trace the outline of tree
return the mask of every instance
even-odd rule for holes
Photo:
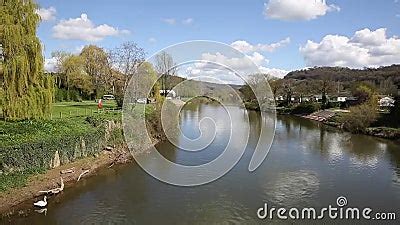
[[[119,71],[126,76],[125,81],[125,87],[126,85],[129,80],[135,73],[138,66],[145,61],[145,55],[146,55],[143,48],[139,47],[135,42],[127,42],[125,43],[124,43],[119,47],[113,50],[110,54],[111,60],[118,71]]]
[[[65,81],[65,75],[63,69],[63,64],[66,58],[67,58],[73,55],[72,54],[64,51],[56,51],[51,53],[53,59],[54,58],[56,62],[55,63],[55,71],[57,75],[55,77],[55,84],[56,84],[58,88],[62,88],[63,84],[63,81]]]
[[[359,90],[362,90],[365,95],[367,96],[363,104],[356,106],[350,108],[350,113],[346,114],[343,118],[343,125],[346,130],[356,133],[363,133],[371,124],[377,120],[378,116],[377,110],[378,106],[378,98],[377,94],[373,88],[365,85],[361,85]]]
[[[322,97],[322,109],[326,109],[329,103],[327,95],[333,93],[334,89],[334,83],[330,80],[326,78],[323,78],[325,79],[316,82],[316,87],[315,85],[316,90],[318,90]]]
[[[369,101],[373,101],[371,100],[375,95],[376,97],[376,91],[374,86],[368,83],[367,83],[363,82],[365,83],[356,84],[352,89],[352,93],[358,100],[358,104],[362,104]]]
[[[155,66],[156,70],[161,76],[161,88],[166,91],[167,85],[167,81],[166,83],[167,76],[175,75],[177,71],[176,65],[172,56],[166,52],[164,51],[163,51],[156,56]],[[168,87],[171,88],[173,87]]]
[[[109,73],[109,69],[107,68],[108,64],[108,56],[106,52],[101,48],[94,45],[90,45],[85,47],[84,47],[80,55],[84,62],[84,68],[86,73],[91,77],[94,87],[94,91],[97,99],[101,96],[105,90],[106,92],[105,88],[107,73]]]
[[[351,132],[356,133],[362,133],[374,122],[375,122],[378,117],[378,114],[376,110],[376,105],[375,107],[368,104],[363,104],[361,105],[355,106],[350,108],[350,113],[346,114],[343,118],[343,125],[345,129]]]
[[[291,105],[292,101],[292,96],[294,91],[295,81],[290,79],[288,80],[284,80],[283,85],[283,92],[285,95],[285,103],[284,101],[285,106],[287,106]]]
[[[269,83],[272,92],[276,99],[277,94],[282,90],[282,86],[283,80],[281,79],[276,79],[274,80],[270,80]]]
[[[119,107],[122,107],[125,89],[129,81],[135,73],[137,69],[145,60],[145,53],[143,49],[139,47],[136,43],[132,42],[126,42],[119,47],[109,52],[108,59],[109,69],[114,71],[114,67],[117,72],[110,73],[113,77],[113,86],[115,89],[115,96]]]
[[[392,78],[389,78],[389,79],[381,81],[379,87],[379,91],[381,94],[395,96],[398,94],[398,89],[396,85],[394,83]]]
[[[38,6],[31,0],[2,0],[0,6],[0,44],[2,47],[2,54],[3,74],[4,80],[3,85],[4,91],[3,114],[6,119],[20,119],[43,118],[50,114],[53,97],[53,82],[50,76],[44,74],[44,62],[42,54],[42,46],[36,34],[37,27],[40,21],[40,17],[35,12]]]
[[[88,96],[89,95],[94,92],[93,91],[93,85],[91,77],[86,73],[85,68],[85,60],[80,56],[75,55],[71,55],[64,60],[62,67],[65,74],[66,80],[66,86],[68,91],[73,88],[79,91],[81,96],[84,94]]]
[[[132,78],[133,84],[136,88],[137,87],[134,91],[136,96],[140,98],[148,98],[150,93],[150,97],[155,97],[156,94],[159,94],[159,88],[156,82],[157,80],[157,74],[154,69],[151,63],[145,62],[138,67],[137,76],[136,76]],[[151,93],[147,92],[152,89]]]

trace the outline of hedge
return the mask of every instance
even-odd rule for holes
[[[6,173],[30,170],[41,170],[50,168],[51,164],[57,150],[59,154],[61,163],[64,164],[86,156],[95,155],[99,152],[106,143],[105,132],[106,132],[105,125],[101,118],[81,118],[68,119],[52,121],[32,121],[10,122],[0,122],[0,173]]]

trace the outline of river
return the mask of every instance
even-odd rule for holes
[[[346,196],[349,206],[370,207],[375,211],[394,212],[399,216],[400,204],[400,144],[390,141],[367,136],[345,133],[302,118],[287,116],[277,116],[276,133],[269,155],[260,167],[253,173],[248,172],[248,166],[254,150],[259,130],[259,124],[263,122],[259,114],[237,108],[233,111],[238,115],[249,114],[250,139],[243,157],[233,169],[219,180],[203,186],[186,188],[169,185],[152,178],[134,163],[105,170],[98,175],[84,180],[72,188],[66,190],[56,198],[50,198],[46,215],[33,212],[26,217],[17,217],[3,223],[36,225],[37,224],[260,224],[274,222],[282,224],[293,223],[293,221],[261,220],[257,218],[257,209],[267,203],[272,206],[281,207],[325,207],[336,204],[337,196]],[[196,137],[199,131],[196,126],[198,119],[206,115],[214,115],[218,127],[216,139],[204,150],[196,153],[181,151],[167,142],[158,144],[157,149],[169,159],[186,165],[195,165],[209,161],[217,157],[229,139],[229,122],[221,114],[224,108],[213,105],[196,105],[182,110],[181,127],[186,135]],[[241,130],[235,130],[236,138],[246,138],[240,135]],[[237,116],[238,121],[243,117]],[[350,221],[340,222],[355,223]]]

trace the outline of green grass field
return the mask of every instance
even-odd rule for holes
[[[94,101],[85,101],[81,102],[68,102],[54,103],[52,107],[52,118],[54,119],[62,117],[62,118],[80,116],[88,116],[99,112],[98,109],[98,104]],[[103,109],[100,111],[108,110],[106,111],[115,110],[117,109],[117,105],[115,101],[103,101]]]

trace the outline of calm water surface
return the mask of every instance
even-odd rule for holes
[[[396,212],[400,217],[400,147],[398,143],[366,136],[343,133],[308,120],[287,116],[277,116],[276,133],[270,153],[260,168],[251,174],[247,170],[258,136],[260,124],[264,122],[258,114],[237,108],[234,112],[233,119],[246,123],[244,117],[248,113],[250,121],[251,136],[246,152],[237,166],[222,178],[210,184],[191,188],[176,187],[162,183],[148,175],[136,164],[122,166],[104,171],[98,176],[85,179],[72,189],[66,189],[62,195],[51,198],[46,215],[33,212],[26,217],[19,217],[1,221],[0,223],[25,224],[200,224],[240,224],[293,223],[293,221],[258,220],[255,211],[265,203],[278,207],[326,207],[330,205],[336,206],[336,197],[346,196],[350,206],[370,207],[376,210]],[[230,133],[229,119],[223,115],[225,111],[221,106],[202,105],[190,107],[183,111],[181,117],[181,127],[187,137],[199,136],[198,119],[207,116],[215,118],[217,130],[216,140],[206,149],[197,153],[181,151],[169,143],[162,143],[157,146],[160,152],[171,160],[188,165],[195,165],[210,161],[217,157],[226,146]],[[242,138],[240,129],[236,129],[234,138]],[[174,171],[165,171],[172,175]],[[325,221],[332,223],[337,221]]]

